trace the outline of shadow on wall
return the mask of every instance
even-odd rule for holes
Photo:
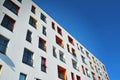
[[[15,70],[14,71],[15,66],[12,60],[6,55],[0,53],[0,59],[6,63],[14,72]]]

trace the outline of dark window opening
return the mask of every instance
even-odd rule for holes
[[[42,57],[41,58],[41,71],[46,72],[46,58]]]
[[[88,64],[86,62],[86,58],[85,57],[81,55],[82,62],[85,64]]]
[[[55,24],[56,23],[52,22],[52,27],[55,31]]]
[[[80,46],[80,49],[83,54],[84,54],[83,47]]]
[[[4,37],[0,35],[0,53],[5,54],[6,52],[7,47],[9,40]]]
[[[45,22],[46,24],[46,16],[45,15],[41,13],[41,20]]]
[[[2,69],[2,65],[0,63],[0,73]]]
[[[71,72],[71,74],[72,80],[75,80],[74,73]]]
[[[28,30],[27,33],[26,40],[29,42],[31,42],[32,38],[32,32]]]
[[[59,51],[60,60],[65,63],[65,56],[63,52],[61,51]]]
[[[53,56],[57,58],[56,47],[53,46]]]
[[[24,51],[22,62],[28,65],[33,66],[33,52],[32,52],[29,50],[25,48]]]
[[[5,15],[2,21],[1,25],[7,29],[11,31],[13,31],[14,28],[15,20],[13,19],[7,15]]]
[[[76,57],[76,53],[75,49],[72,48],[72,54],[75,58]]]
[[[19,7],[14,3],[10,0],[5,0],[4,4],[2,5],[4,6],[15,14],[18,15],[19,9]]]
[[[74,41],[69,35],[68,37],[68,41],[73,45],[74,45]]]
[[[64,48],[64,44],[62,39],[60,39],[57,35],[56,37],[56,43],[63,48]]]
[[[88,69],[86,67],[86,73],[89,78],[90,78],[90,73]]]
[[[32,5],[31,9],[31,13],[32,12],[35,14],[36,7]]]
[[[21,3],[22,3],[22,0],[17,0]]]
[[[96,77],[95,73],[91,72],[93,80],[97,80]]]
[[[62,29],[58,27],[57,28],[57,32],[61,35],[62,35]]]
[[[29,24],[35,28],[37,28],[37,20],[36,20],[32,17],[30,15]]]
[[[77,62],[76,61],[72,59],[72,64],[74,69],[79,70],[79,66]]]
[[[83,65],[82,66],[82,71],[85,76],[85,69]]]
[[[67,43],[67,49],[69,53],[70,51],[70,47]]]
[[[58,66],[58,77],[63,80],[67,80],[67,78],[66,69],[60,66]]]
[[[26,75],[22,73],[20,73],[19,80],[26,80]]]
[[[77,75],[76,74],[77,80],[81,80],[81,77]]]
[[[46,51],[46,41],[41,38],[39,38],[39,48],[45,51]]]
[[[86,54],[89,59],[91,59],[89,54],[86,50]]]
[[[94,63],[90,62],[89,61],[91,69],[95,70],[94,69],[93,64]]]
[[[43,33],[46,37],[46,27],[43,26],[42,34]]]

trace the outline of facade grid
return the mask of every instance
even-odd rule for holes
[[[51,80],[102,80],[109,80],[109,78],[105,67],[103,63],[98,59],[89,51],[82,45],[64,29],[53,19],[31,0],[0,0],[0,52],[0,80]],[[7,73],[7,78],[6,76]]]

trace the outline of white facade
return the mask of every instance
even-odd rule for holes
[[[39,7],[31,0],[22,0],[22,2],[18,2],[21,0],[4,0],[0,0],[0,36],[1,36],[7,39],[8,41],[5,52],[3,53],[2,53],[4,45],[0,44],[0,80],[20,80],[20,74],[21,73],[26,75],[26,80],[107,80],[107,73],[105,69],[104,71],[104,64],[101,62],[83,46],[66,31],[55,21]],[[33,53],[32,56],[32,60],[30,60],[30,65],[29,65],[29,60],[26,60],[28,63],[24,63],[23,58],[25,49],[27,49]],[[4,24],[3,20],[5,18],[5,14],[14,20],[15,20],[14,25],[11,32],[9,29],[5,28],[6,26],[10,26],[9,21],[5,22]],[[17,14],[13,11],[4,6],[5,2],[6,1],[7,4],[7,1],[8,1],[15,5],[19,8]],[[45,68],[46,66],[46,71],[41,71],[41,57],[44,57],[46,60],[44,64]],[[30,15],[36,21],[35,28],[31,25],[30,24],[29,19],[30,21]],[[31,35],[30,42],[26,40],[27,33],[28,29],[32,33]],[[39,38],[42,38],[45,45],[41,44],[43,48],[43,51],[42,49],[38,47],[39,43]],[[62,71],[62,68],[64,68],[63,73],[63,77],[58,76],[58,71]],[[57,57],[53,56],[53,46],[56,48],[55,53],[56,51],[56,56]],[[41,12],[44,16],[45,22],[41,20]],[[43,25],[46,29],[46,35],[43,34]],[[93,79],[92,74],[94,72],[96,79]],[[55,31],[52,27],[52,21],[54,23]],[[67,44],[68,45],[69,45],[70,52],[68,52]],[[33,13],[31,10],[32,4],[33,6]],[[72,76],[71,71],[73,74],[74,79],[72,79]],[[55,41],[58,40],[59,46]],[[72,54],[72,48],[74,53],[76,54]],[[72,62],[76,62],[73,66]],[[80,57],[83,56],[84,60]],[[58,52],[62,50],[62,53]],[[88,56],[86,52],[86,50],[88,52]],[[30,58],[27,55],[27,59]],[[88,70],[88,76],[87,74],[87,69]],[[60,66],[58,70],[58,65]],[[93,69],[90,67],[93,66]],[[85,71],[85,74],[82,73]],[[77,76],[79,77],[77,79],[76,75]],[[88,77],[89,74],[90,77]],[[25,80],[23,79],[21,79],[21,80]],[[57,35],[57,40],[56,38]],[[68,38],[69,35],[69,40]],[[60,41],[62,40],[63,42]],[[92,63],[91,65],[89,64]],[[72,67],[74,66],[75,68]],[[64,79],[59,79],[62,78]]]

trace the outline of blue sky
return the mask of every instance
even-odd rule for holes
[[[120,73],[119,75],[120,69],[120,62],[119,64],[120,58],[120,1],[118,0],[33,0],[36,4],[40,6],[45,12],[53,18],[66,30],[75,38],[82,44],[99,59],[104,63],[107,69],[110,79],[111,80],[119,80],[120,78],[119,79]]]

